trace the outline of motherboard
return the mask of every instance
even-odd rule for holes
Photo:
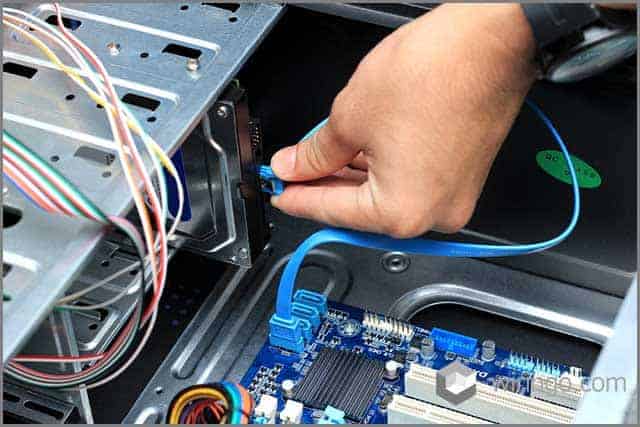
[[[339,424],[348,423],[380,424],[415,423],[568,423],[572,421],[586,378],[580,369],[499,348],[489,339],[481,340],[438,328],[428,330],[382,315],[330,301],[327,309],[302,352],[298,353],[265,343],[241,381],[258,403],[251,418],[253,423]]]

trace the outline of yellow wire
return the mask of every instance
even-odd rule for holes
[[[111,104],[87,86],[85,80],[73,69],[64,64],[49,47],[36,37],[18,26],[6,20],[11,19],[20,23],[21,19],[5,15],[2,23],[20,33],[43,52],[55,65],[77,83],[95,101],[112,112],[116,111],[112,104]],[[161,148],[156,146],[155,141],[151,145],[155,154],[178,182],[179,177],[173,165]],[[146,237],[151,235],[151,224],[145,209],[139,209]],[[147,244],[155,278],[155,265],[154,242],[147,238]],[[137,206],[144,206],[144,202],[140,193],[133,191],[132,194],[135,200]],[[130,123],[130,119],[127,119],[127,124],[136,133],[141,134],[142,130],[136,126],[134,122]]]
[[[180,421],[180,415],[186,406],[193,400],[205,398],[212,398],[217,400],[221,400],[226,402],[226,398],[221,393],[214,389],[199,387],[187,392],[180,396],[172,408],[169,419],[169,424],[178,424]]]
[[[86,82],[80,74],[74,69],[64,64],[54,52],[46,45],[42,41],[25,31],[10,22],[5,21],[8,18],[14,18],[10,16],[6,16],[2,19],[4,23],[18,31],[45,54],[58,68],[79,84],[92,100],[103,107],[108,108],[115,114],[116,110],[114,106],[89,87],[87,86]],[[174,178],[179,179],[178,174],[169,158],[157,144],[151,144],[152,149],[165,168],[167,168]],[[143,131],[135,122],[126,116],[126,123],[131,130],[138,135],[142,135]]]

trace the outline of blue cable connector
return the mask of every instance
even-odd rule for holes
[[[345,412],[336,408],[331,406],[327,406],[324,411],[323,417],[318,420],[318,424],[346,424],[345,417]]]
[[[299,289],[301,290],[297,290],[293,298],[293,301],[299,303],[307,305],[312,307],[316,309],[321,317],[322,317],[327,313],[328,309],[327,298],[323,294],[303,289]]]
[[[273,195],[280,195],[284,190],[284,182],[277,177],[270,166],[260,165],[258,171],[259,177],[261,181],[261,188],[263,192]]]

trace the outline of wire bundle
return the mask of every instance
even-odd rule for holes
[[[170,404],[167,414],[167,424],[247,424],[254,407],[253,399],[246,389],[239,384],[227,382],[197,385],[186,388],[176,395]]]
[[[73,217],[84,217],[108,226],[112,226],[126,234],[132,241],[141,261],[144,259],[144,243],[137,229],[127,220],[112,216],[108,216],[61,174],[49,165],[39,156],[6,131],[3,131],[3,172],[13,182],[37,205],[49,212],[63,213]],[[121,333],[106,352],[99,354],[91,354],[80,356],[63,356],[33,355],[18,357],[8,364],[6,372],[26,382],[41,385],[43,380],[52,385],[71,386],[85,384],[103,376],[124,356],[134,340],[137,330],[142,327],[142,310],[144,295],[144,283],[141,276],[141,282],[138,287],[138,303],[136,309]],[[16,362],[96,362],[92,366],[78,374],[53,374],[40,372]]]
[[[147,134],[138,121],[117,96],[111,77],[98,57],[63,25],[60,5],[54,4],[58,22],[58,27],[51,26],[37,17],[17,9],[3,8],[3,25],[41,50],[52,63],[88,94],[90,98],[103,107],[112,131],[119,159],[141,223],[143,234],[139,234],[135,227],[124,219],[104,214],[70,182],[11,134],[3,131],[3,173],[33,202],[48,212],[88,218],[103,224],[116,226],[131,238],[140,255],[140,262],[74,294],[66,296],[59,301],[60,307],[72,310],[92,309],[110,304],[136,290],[133,284],[108,301],[94,306],[79,306],[71,304],[98,287],[136,267],[140,269],[139,301],[134,314],[107,351],[96,355],[72,356],[24,355],[15,358],[8,366],[8,373],[25,381],[45,387],[70,387],[90,383],[91,388],[100,385],[116,377],[134,361],[146,343],[155,325],[158,304],[165,286],[168,261],[168,241],[177,229],[184,205],[184,191],[178,172],[162,148]],[[76,374],[47,374],[24,366],[16,362],[81,362],[88,361],[96,364]],[[167,190],[162,165],[176,182],[178,197],[178,210],[174,220],[167,231],[168,209]],[[136,348],[124,364],[108,375],[104,375],[128,349],[138,330],[146,329]],[[145,267],[150,268],[153,292],[148,304],[143,307],[145,287],[144,276]],[[65,64],[43,39],[61,49],[79,68],[73,68]],[[151,161],[154,170],[147,169],[132,132],[139,135],[144,151]],[[158,172],[159,195],[155,190],[151,177],[153,170]],[[90,81],[93,88],[89,86],[85,77]]]

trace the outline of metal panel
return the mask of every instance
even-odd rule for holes
[[[172,153],[193,129],[246,59],[279,17],[282,7],[275,4],[243,4],[234,12],[199,3],[179,4],[162,3],[112,4],[65,4],[63,15],[82,22],[73,32],[100,56],[115,81],[117,94],[124,96],[129,93],[160,102],[154,111],[131,105],[132,112],[167,152]],[[52,162],[104,210],[111,214],[123,214],[133,204],[118,162],[103,163],[74,154],[84,145],[104,151],[106,156],[115,152],[105,115],[61,73],[56,70],[34,47],[11,31],[4,31],[3,61],[25,65],[38,69],[32,79],[3,72],[3,127],[27,143],[41,155]],[[5,190],[4,204],[22,211],[22,221],[4,231],[4,260],[15,267],[5,278],[4,285],[12,300],[5,305],[3,317],[3,363],[13,354],[44,317],[57,297],[66,289],[89,258],[102,235],[102,230],[87,221],[49,216],[24,202],[15,188],[8,186]],[[188,71],[186,57],[172,54],[176,49],[166,48],[171,44],[201,51],[197,71]],[[21,6],[46,20],[53,12],[49,5]],[[119,45],[116,53],[108,48],[111,43]]]
[[[14,422],[40,424],[68,424],[79,422],[78,410],[75,406],[67,402],[34,392],[21,386],[8,382],[4,382],[3,386],[3,409],[4,421],[10,423]]]
[[[396,28],[409,22],[423,14],[428,12],[438,5],[437,3],[366,3],[354,4],[332,3],[304,3],[297,6],[322,13],[334,15],[353,20],[360,21],[391,28]]]
[[[623,302],[613,326],[613,333],[603,349],[592,373],[592,379],[598,378],[602,385],[592,381],[592,386],[586,393],[578,408],[575,421],[577,424],[590,423],[606,424],[637,423],[637,419],[633,420],[634,405],[637,413],[637,398],[638,330],[637,326],[638,312],[638,299],[637,278],[635,278]]]

